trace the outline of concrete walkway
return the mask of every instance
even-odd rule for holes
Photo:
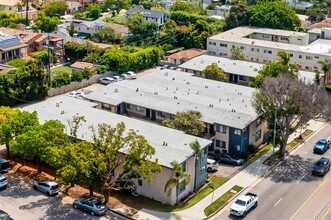
[[[246,188],[250,186],[261,179],[261,178],[271,167],[261,163],[265,160],[272,155],[272,149],[266,153],[247,167],[237,174],[223,185],[214,191],[214,201],[225,193],[235,185],[238,185]],[[185,210],[173,213],[166,213],[153,211],[145,209],[140,210],[137,214],[133,217],[140,220],[185,220],[200,220],[206,218],[204,213],[204,209],[211,204],[212,194],[210,194],[195,205]],[[311,121],[306,129],[317,131],[321,130],[326,124],[323,122]],[[288,142],[290,142],[300,135],[300,130],[290,135]]]

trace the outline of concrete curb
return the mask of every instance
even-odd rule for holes
[[[130,220],[136,220],[136,219],[126,215],[122,213],[108,208],[108,212],[109,211],[121,216]]]
[[[248,188],[246,187],[245,187],[238,192],[224,204],[220,207],[212,214],[201,220],[206,220],[212,217],[213,217],[221,210],[226,206],[232,201],[241,193]]]

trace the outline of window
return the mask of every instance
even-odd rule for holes
[[[187,170],[187,164],[185,160],[182,164],[183,171],[186,172]]]
[[[157,114],[159,117],[165,118],[166,117],[164,112],[158,111]]]
[[[269,49],[268,54],[272,54],[272,50],[271,52]]]
[[[241,50],[245,50],[245,47],[241,46],[240,48]]]
[[[293,54],[291,52],[290,57],[293,57]]]
[[[256,121],[256,126],[257,128],[260,124],[261,126],[262,121],[259,117]]]
[[[183,180],[183,181],[179,183],[178,189],[179,193],[181,193],[185,190],[186,184],[185,185],[185,180]]]
[[[225,149],[226,147],[226,142],[225,141],[217,140],[216,138],[216,147],[223,148]]]
[[[263,33],[262,38],[269,38],[269,36],[268,35],[264,35]]]
[[[215,47],[216,43],[217,42],[209,42],[209,45],[214,45]]]
[[[282,40],[288,41],[288,38],[285,37],[281,37],[281,41]]]
[[[218,131],[216,132],[224,133],[225,135],[226,131],[226,127],[222,125],[217,125],[216,129]]]
[[[241,130],[239,129],[235,129],[234,132],[235,135],[241,135]]]
[[[259,49],[258,49],[255,51],[259,52]]]
[[[141,112],[143,112],[143,110],[140,106],[136,106],[136,111]]]
[[[319,56],[315,56],[316,59],[319,59]]]
[[[227,56],[227,53],[220,53],[221,58],[222,57]]]
[[[254,52],[254,48],[251,48],[251,51]]]
[[[131,108],[130,104],[126,104],[126,108],[128,109],[132,109]]]
[[[248,77],[244,76],[239,76],[239,80],[244,81],[246,81],[246,78]]]
[[[312,57],[310,56],[306,56],[307,61],[308,60],[312,60]]]
[[[300,60],[302,57],[302,55],[299,55]]]
[[[255,138],[255,142],[259,140],[260,140],[261,136],[261,128],[257,133],[256,131]]]
[[[264,50],[264,53],[267,53],[267,50]]]
[[[220,47],[227,47],[227,44],[224,44],[220,43]]]
[[[142,179],[138,179],[138,185],[141,186],[142,186]]]

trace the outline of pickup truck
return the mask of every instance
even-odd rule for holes
[[[253,193],[248,193],[244,195],[239,197],[235,202],[235,203],[231,205],[230,210],[230,212],[232,215],[245,217],[247,213],[248,213],[250,209],[257,207],[258,203],[258,195]]]

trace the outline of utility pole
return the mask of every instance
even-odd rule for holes
[[[274,130],[273,145],[273,150],[272,155],[273,159],[275,159],[274,157],[276,156],[274,156],[276,144],[276,138],[277,122],[277,108],[275,108],[274,117],[275,117],[274,122]]]
[[[26,0],[26,26],[28,26],[29,25],[28,18],[29,5],[27,4],[29,4],[29,0]]]
[[[49,39],[50,37],[48,32],[48,40],[47,38],[46,42],[48,53],[48,64],[47,68],[48,78],[48,83],[50,89],[52,85],[51,84],[51,77],[50,64],[51,66],[50,57],[50,50]]]

